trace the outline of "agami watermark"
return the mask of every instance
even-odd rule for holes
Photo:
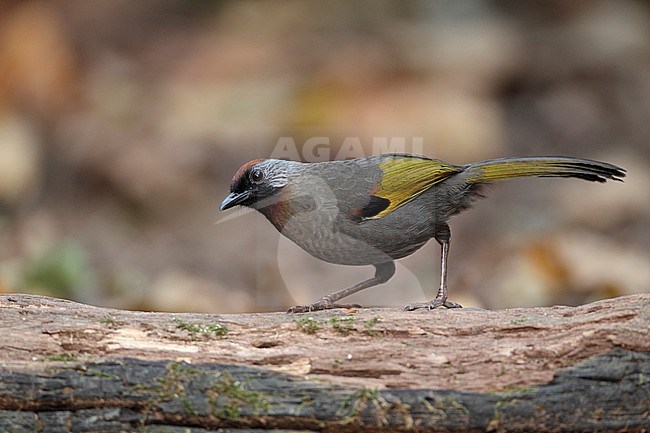
[[[339,142],[326,136],[313,136],[297,142],[295,138],[290,136],[283,136],[278,139],[271,153],[270,158],[309,162],[319,162],[348,159],[358,157],[391,153],[407,153],[421,155],[424,149],[424,137],[418,136],[411,137],[401,136],[374,136],[369,144],[367,139],[365,144],[360,136],[347,136]]]

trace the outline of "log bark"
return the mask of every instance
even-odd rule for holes
[[[473,309],[406,312],[387,308],[327,311],[293,316],[282,313],[219,315],[151,313],[105,309],[47,297],[24,295],[0,295],[0,432],[172,432],[351,431],[645,431],[650,429],[650,293],[595,302],[578,307],[524,308],[492,311]]]

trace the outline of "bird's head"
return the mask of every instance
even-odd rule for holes
[[[272,159],[256,159],[245,164],[237,171],[230,185],[230,193],[221,204],[220,209],[225,210],[240,205],[258,209],[274,204],[276,196],[287,184],[289,179],[289,165],[287,161]]]

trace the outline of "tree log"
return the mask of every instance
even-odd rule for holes
[[[294,316],[283,313],[221,315],[132,312],[95,307],[43,296],[0,295],[0,432],[175,432],[348,431],[645,431],[650,429],[650,293],[595,302],[579,307],[524,308],[501,310],[462,309],[407,312],[384,308],[327,311]]]

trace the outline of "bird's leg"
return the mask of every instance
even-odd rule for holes
[[[435,238],[441,246],[441,275],[440,286],[437,295],[432,301],[415,303],[409,304],[404,307],[405,310],[410,311],[421,308],[434,309],[443,306],[449,308],[461,308],[461,305],[447,300],[448,293],[447,286],[447,266],[451,235],[448,225],[444,229],[437,232]]]
[[[287,313],[302,313],[321,310],[337,308],[349,308],[351,307],[360,308],[361,306],[357,304],[337,304],[336,302],[341,299],[367,288],[387,282],[395,273],[395,267],[394,262],[390,261],[375,265],[376,272],[374,277],[368,279],[348,288],[343,289],[327,295],[322,298],[318,301],[308,306],[295,306],[289,309]]]

